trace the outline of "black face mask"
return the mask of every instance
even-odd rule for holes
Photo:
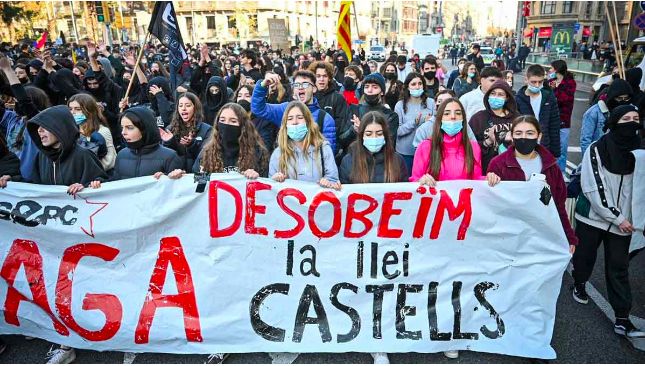
[[[30,82],[30,79],[27,77],[23,77],[25,78],[19,78],[19,81],[22,83],[20,84],[25,84]]]
[[[345,61],[336,61],[336,66],[340,69],[344,69],[345,67]]]
[[[392,72],[386,72],[384,75],[385,78],[391,80],[395,80],[397,78],[397,74]]]
[[[222,144],[222,145],[226,151],[239,151],[239,138],[241,134],[241,128],[242,127],[218,122],[218,130]]]
[[[516,150],[520,153],[524,155],[528,155],[532,153],[536,148],[538,144],[538,142],[537,138],[535,139],[521,138],[514,138],[513,140],[513,144]]]
[[[638,131],[643,128],[641,124],[637,122],[629,122],[627,123],[618,123],[610,132],[613,136],[614,140],[619,144],[624,146],[626,149],[633,150],[637,149],[640,145],[640,138],[638,134]]]
[[[618,106],[627,105],[631,104],[631,99],[624,101],[609,100],[607,103],[607,105],[608,109],[612,110]]]
[[[343,87],[346,89],[344,90],[352,91],[356,90],[356,84],[354,79],[350,77],[346,77],[344,78]]]
[[[250,112],[251,110],[251,103],[248,101],[244,99],[242,99],[238,101],[237,104],[241,106],[246,112]]]
[[[435,79],[436,71],[429,71],[424,73],[424,77],[429,80]]]
[[[380,102],[380,96],[381,95],[377,94],[372,95],[364,94],[365,101],[370,105],[375,106],[373,105],[378,105]]]

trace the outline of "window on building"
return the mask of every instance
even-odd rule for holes
[[[249,32],[253,33],[257,33],[258,29],[257,18],[257,14],[253,14],[249,16]]]
[[[541,14],[555,14],[556,1],[542,1],[541,4]]]
[[[237,29],[236,18],[236,16],[234,15],[230,15],[227,17],[228,23],[228,29]]]
[[[592,11],[593,3],[589,1],[589,2],[586,3],[585,12],[585,18],[590,19],[592,16]]]
[[[597,7],[597,18],[601,19],[605,16],[604,3],[602,2],[598,2],[596,3]]]
[[[214,16],[206,16],[207,29],[211,30],[212,29],[216,29],[216,20],[215,22],[216,17]]]
[[[563,4],[563,14],[571,14],[573,11],[573,1],[564,1]]]

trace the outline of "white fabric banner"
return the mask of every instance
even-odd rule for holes
[[[105,184],[100,190],[86,189],[74,198],[65,194],[65,187],[12,183],[0,193],[0,300],[3,312],[0,318],[0,332],[28,335],[79,348],[136,352],[194,353],[297,352],[437,352],[447,350],[468,350],[540,358],[556,358],[550,345],[562,275],[570,259],[567,242],[552,199],[547,206],[540,201],[541,182],[504,182],[493,188],[481,181],[440,182],[437,188],[429,190],[414,183],[347,185],[340,192],[325,190],[314,184],[289,181],[281,184],[265,179],[250,182],[237,174],[214,174],[204,193],[196,193],[192,175],[176,181],[147,177]]]

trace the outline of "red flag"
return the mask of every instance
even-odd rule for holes
[[[37,41],[36,46],[37,49],[42,49],[44,46],[47,39],[48,33],[46,30],[42,35],[40,39]]]

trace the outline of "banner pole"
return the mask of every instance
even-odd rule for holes
[[[146,36],[144,37],[144,41],[141,46],[138,56],[135,63],[135,67],[127,89],[124,98],[127,100],[130,91],[134,81],[137,76],[136,72],[139,67],[140,62],[142,58],[143,52],[149,36],[151,32],[146,32]],[[123,112],[123,108],[121,108],[119,112]]]
[[[614,46],[614,50],[617,51],[616,46],[616,40],[614,32],[613,24],[611,19],[611,15],[606,1],[604,1],[604,6],[607,17],[610,33]],[[624,79],[622,69],[622,65],[620,61],[618,62],[618,66],[619,76],[623,79]],[[618,56],[617,54],[617,59],[620,60]]]
[[[620,34],[619,24],[617,20],[615,1],[612,1],[612,6],[614,14],[614,22],[616,26],[616,32],[617,44],[615,47],[617,57],[620,61],[622,72],[622,77],[625,81],[626,79],[626,75],[624,61],[623,57],[621,41]]]

